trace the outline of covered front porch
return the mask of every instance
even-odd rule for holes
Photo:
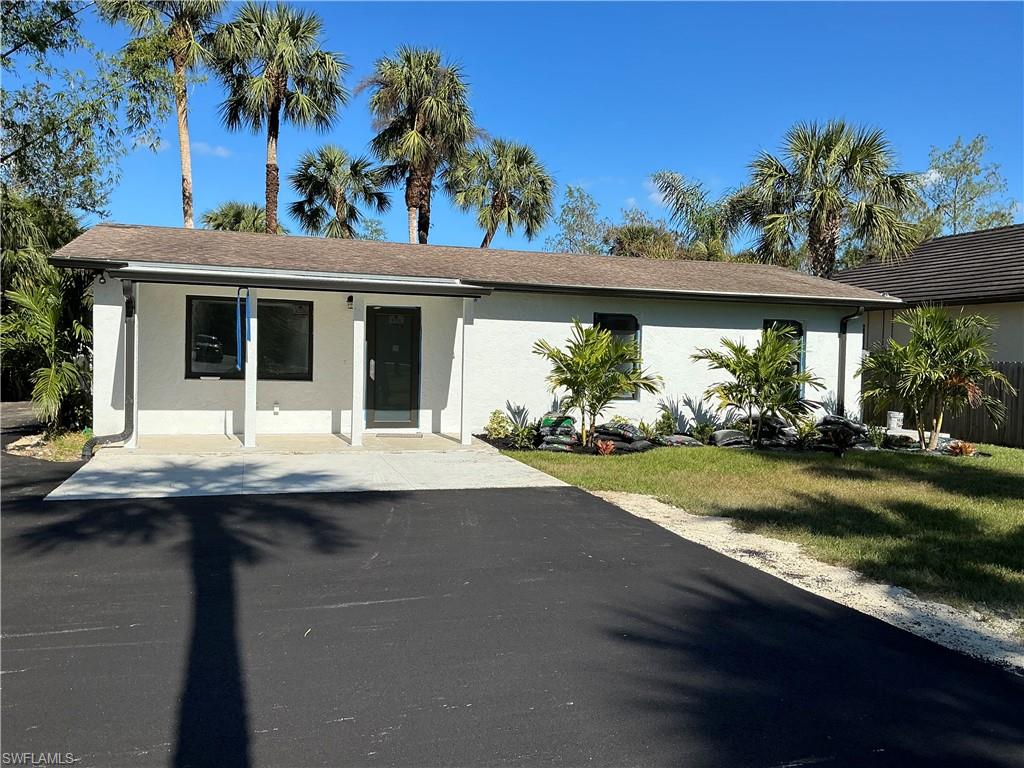
[[[117,431],[102,422],[131,424],[123,447],[145,453],[221,453],[242,450],[282,453],[337,452],[356,450],[465,450],[474,444],[464,405],[466,385],[466,351],[472,336],[474,300],[487,290],[439,279],[362,280],[326,278],[312,286],[307,279],[239,280],[228,286],[226,276],[201,281],[202,275],[131,274],[96,282],[95,326],[119,324],[120,333],[97,333],[96,357],[116,360],[118,365],[97,367],[95,408],[97,435]],[[119,348],[103,350],[103,340],[115,345]]]

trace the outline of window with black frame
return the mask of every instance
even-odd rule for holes
[[[765,319],[762,327],[766,330],[770,328],[779,331],[789,330],[800,345],[800,351],[798,360],[795,366],[794,372],[803,372],[806,367],[806,342],[803,325],[798,321],[778,319]],[[800,387],[800,395],[803,396],[805,392],[805,388],[802,384]]]
[[[270,299],[260,299],[258,303],[258,330],[257,377],[264,380],[312,380],[313,324],[313,302]],[[205,378],[238,379],[245,378],[244,340],[241,367],[236,366],[238,320],[235,297],[206,297],[188,296],[186,308],[186,378]],[[244,335],[245,318],[243,313],[241,330]]]
[[[624,342],[635,342],[639,350],[641,342],[639,322],[635,316],[628,314],[606,313],[594,313],[594,326],[610,331],[615,338]],[[617,399],[624,400],[632,400],[639,398],[639,393],[635,391],[623,392]]]

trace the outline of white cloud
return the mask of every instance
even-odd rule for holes
[[[918,180],[921,185],[926,187],[935,185],[940,182],[943,178],[942,174],[937,169],[929,169],[929,170],[919,175]]]
[[[637,206],[637,201],[635,197],[627,197],[624,202],[625,206],[629,208],[633,208]]]
[[[658,189],[656,185],[649,179],[644,182],[644,187],[648,194],[647,195],[649,201],[654,204],[660,206],[664,206],[665,202],[663,194]]]
[[[232,155],[231,150],[221,145],[212,145],[206,142],[200,141],[192,144],[192,150],[199,155],[212,156],[220,158],[226,158]]]

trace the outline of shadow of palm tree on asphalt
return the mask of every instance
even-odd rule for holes
[[[237,496],[59,502],[13,502],[5,507],[5,515],[31,515],[45,522],[20,533],[16,540],[20,551],[34,556],[97,543],[115,547],[167,544],[186,559],[191,577],[192,625],[179,704],[173,766],[217,766],[221,768],[247,768],[250,764],[250,730],[238,631],[236,565],[254,566],[283,548],[298,545],[315,553],[332,554],[356,546],[353,536],[335,517],[312,512],[310,502],[324,495],[283,495]],[[349,496],[340,493],[331,500],[341,517]]]

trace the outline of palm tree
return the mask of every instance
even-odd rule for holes
[[[455,164],[477,132],[467,99],[468,90],[458,66],[442,63],[440,51],[402,46],[393,58],[384,57],[377,61],[374,74],[360,85],[357,90],[372,89],[369,105],[374,116],[377,133],[370,145],[378,158],[387,165],[389,183],[404,183],[410,243],[427,243],[429,235],[431,199],[435,176]]]
[[[890,339],[886,345],[872,351],[857,373],[866,379],[862,398],[885,405],[900,400],[910,407],[915,418],[921,448],[926,447],[924,438],[926,411],[930,411],[930,436],[926,448],[936,450],[946,411],[957,414],[968,408],[983,408],[994,423],[1000,424],[1005,416],[1005,406],[1001,400],[985,392],[985,385],[993,385],[1016,394],[1008,379],[992,365],[990,358],[992,321],[983,315],[952,314],[939,306],[921,306],[897,314],[895,321],[909,328],[909,340],[905,346]]]
[[[523,144],[493,138],[485,146],[473,148],[458,164],[450,167],[445,182],[457,205],[464,210],[476,209],[478,223],[485,234],[480,248],[489,247],[497,230],[503,227],[510,237],[517,227],[523,227],[527,240],[532,240],[552,216],[554,181],[531,148]]]
[[[710,200],[708,193],[699,182],[691,182],[678,172],[670,171],[661,171],[652,175],[651,180],[669,209],[673,223],[680,226],[690,255],[696,258],[712,261],[726,260],[732,255],[731,242],[743,226],[743,211],[738,194],[728,195],[717,201]]]
[[[257,203],[245,203],[237,201],[228,201],[203,214],[202,221],[204,228],[214,230],[259,233],[265,233],[267,228],[266,223],[266,209]],[[275,234],[286,234],[287,230],[279,223]]]
[[[796,238],[803,238],[809,255],[809,269],[815,276],[830,277],[836,265],[836,256],[844,234],[883,259],[902,258],[918,243],[918,230],[903,217],[917,197],[915,174],[891,172],[894,160],[891,148],[881,131],[852,127],[841,121],[831,121],[823,126],[813,123],[795,125],[787,134],[782,157],[763,152],[751,165],[752,181],[742,192],[746,222],[760,232],[756,252],[761,261],[776,262],[794,250]]]
[[[297,169],[289,178],[292,188],[303,197],[290,205],[290,212],[306,233],[334,238],[355,238],[364,218],[359,209],[360,204],[368,206],[378,213],[385,213],[390,207],[390,198],[380,189],[384,174],[366,157],[351,158],[343,149],[333,145],[325,145],[314,151],[308,151],[301,156]]]
[[[581,414],[583,439],[586,444],[591,440],[596,421],[612,402],[626,392],[656,392],[661,388],[662,378],[643,369],[640,350],[637,342],[617,339],[609,330],[594,326],[585,327],[575,318],[571,337],[564,351],[541,339],[535,343],[533,351],[551,363],[552,368],[547,378],[552,393],[562,388],[569,392],[562,402],[568,410],[577,409]]]
[[[323,50],[320,46],[322,23],[317,15],[280,3],[272,8],[267,4],[249,1],[243,6],[235,18],[217,31],[216,42],[218,69],[228,93],[221,107],[222,118],[229,129],[236,130],[246,125],[255,132],[266,128],[266,233],[278,232],[278,197],[280,178],[277,155],[281,120],[300,126],[312,126],[319,130],[329,130],[349,95],[341,81],[349,68],[339,54]]]
[[[6,366],[15,360],[34,366],[28,375],[32,384],[31,397],[34,409],[50,433],[82,428],[88,423],[90,412],[90,393],[91,291],[92,273],[82,270],[59,270],[47,264],[41,272],[4,292],[10,307],[0,322],[0,344]]]
[[[183,221],[186,228],[194,228],[192,175],[188,113],[188,73],[204,62],[209,61],[210,55],[208,48],[211,27],[225,4],[224,0],[104,0],[100,4],[100,15],[109,22],[122,21],[140,36],[128,44],[128,52],[134,55],[136,61],[152,61],[164,68],[169,61],[172,69],[172,86],[176,106],[177,126],[180,155]]]
[[[722,338],[720,342],[724,350],[700,348],[690,358],[696,362],[706,362],[712,370],[723,370],[731,376],[731,380],[715,384],[704,393],[704,399],[716,401],[720,412],[736,407],[746,413],[749,430],[757,445],[761,446],[761,431],[765,416],[778,417],[793,425],[810,410],[811,404],[802,394],[804,387],[823,388],[822,380],[808,371],[799,369],[801,343],[790,329],[768,328],[762,331],[757,346],[751,349],[743,342]],[[755,411],[759,416],[756,434],[752,426]]]

